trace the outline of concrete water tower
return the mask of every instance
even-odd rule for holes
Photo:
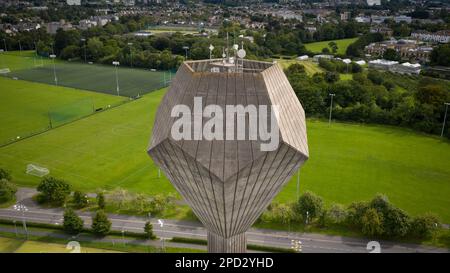
[[[245,233],[309,156],[304,111],[281,67],[275,63],[244,60],[245,52],[241,52],[233,58],[214,59],[184,62],[178,70],[157,111],[148,153],[183,197],[198,218],[208,230],[208,252],[246,252],[246,238]],[[239,106],[245,107],[253,105],[257,107],[266,105],[271,109],[263,120],[268,121],[268,128],[275,124],[279,139],[275,149],[260,149],[267,139],[250,137],[250,132],[246,133],[244,139],[235,136],[239,125],[230,126],[225,119],[228,106]],[[223,109],[223,127],[216,123],[212,131],[223,130],[225,135],[231,135],[236,138],[203,137],[202,134],[213,116],[205,114],[208,105]],[[191,110],[188,120],[193,129],[182,133],[190,134],[191,138],[174,137],[174,126],[179,126],[181,115],[174,115],[173,108],[180,104]],[[233,115],[237,122],[239,116],[250,127],[254,120],[248,112],[243,115]],[[198,102],[205,111],[200,113]],[[276,106],[278,113],[274,110],[270,106]],[[219,118],[216,112],[213,117]]]

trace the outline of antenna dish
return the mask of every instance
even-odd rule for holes
[[[242,59],[245,58],[246,54],[246,51],[243,49],[239,49],[237,53],[237,56]]]
[[[238,44],[234,44],[233,47],[234,50],[238,50],[239,49],[239,45]]]

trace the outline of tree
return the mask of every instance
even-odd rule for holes
[[[15,194],[17,191],[17,187],[5,178],[1,178],[3,179],[0,179],[0,203],[2,203],[10,201],[14,199],[15,198]]]
[[[378,213],[376,209],[372,208],[366,210],[361,219],[362,231],[366,236],[371,236],[369,237],[377,236],[381,235],[383,233],[382,216]]]
[[[322,53],[327,54],[331,53],[330,52],[329,48],[327,47],[326,47],[322,49]]]
[[[375,84],[380,85],[382,84],[384,80],[383,77],[382,73],[378,71],[374,70],[369,70],[368,75],[367,73],[367,78]]]
[[[370,202],[370,207],[377,210],[377,211],[382,217],[383,231],[385,236],[392,237],[403,237],[408,233],[410,221],[409,216],[402,210],[393,206],[394,205],[390,204],[387,197],[383,195],[378,195]]]
[[[99,38],[95,37],[90,39],[89,38],[87,45],[87,49],[89,53],[90,56],[95,60],[97,60],[104,56],[103,51],[103,43]]]
[[[9,170],[6,170],[2,168],[0,168],[0,180],[3,179],[7,179],[5,180],[11,181],[12,179],[11,175]]]
[[[87,195],[84,193],[79,191],[75,191],[74,194],[73,199],[76,207],[79,208],[83,208],[87,206],[89,201],[88,200]]]
[[[357,227],[361,227],[362,223],[361,224],[361,220],[366,211],[369,207],[369,204],[366,202],[354,202],[349,205],[349,206],[347,210],[347,222],[352,226]]]
[[[448,66],[450,66],[450,44],[445,44],[437,46],[433,49],[430,55],[430,60],[433,65]]]
[[[339,77],[339,73],[335,72],[332,72],[328,71],[326,72],[325,73],[325,80],[329,83],[333,83],[339,81],[340,75]]]
[[[323,203],[322,198],[318,196],[311,192],[307,191],[299,198],[296,208],[296,211],[301,215],[303,219],[307,220],[307,216],[309,219],[313,219],[319,216],[321,212],[323,207]]]
[[[144,230],[145,233],[147,238],[150,239],[155,239],[156,237],[153,232],[153,226],[150,221],[149,221],[145,223]]]
[[[297,63],[293,63],[295,64],[291,64],[286,70],[286,74],[289,75],[297,74],[297,73],[301,74],[305,73],[305,69],[304,65]]]
[[[343,223],[347,216],[347,213],[345,209],[342,205],[338,204],[333,204],[328,211],[327,216],[328,220],[332,223],[334,224],[338,224]]]
[[[98,206],[100,209],[104,209],[105,207],[105,198],[103,193],[98,193],[97,196],[97,202]]]
[[[384,59],[394,61],[399,61],[401,59],[400,56],[395,49],[389,48],[384,52],[383,57]]]
[[[92,220],[92,224],[91,228],[93,233],[99,236],[103,236],[107,235],[110,231],[111,227],[111,223],[106,214],[103,210],[99,210],[93,218]]]
[[[338,49],[338,44],[337,46],[336,42],[332,41],[328,43],[328,45],[332,50],[333,53],[336,53]]]
[[[80,233],[83,229],[83,225],[84,223],[82,219],[74,212],[74,210],[69,208],[65,210],[64,215],[63,230],[70,234],[76,234]]]
[[[426,214],[424,215],[415,217],[412,221],[410,227],[410,235],[415,237],[418,238],[426,238],[430,237],[435,230],[438,229],[439,225],[439,220],[435,215],[431,214]]]
[[[41,201],[48,202],[55,205],[60,205],[64,203],[67,197],[71,193],[71,188],[69,184],[63,180],[57,179],[53,177],[45,177],[40,183],[36,189],[41,193],[40,195]]]

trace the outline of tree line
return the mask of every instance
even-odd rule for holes
[[[293,64],[286,71],[289,80],[304,108],[309,117],[327,118],[330,108],[330,93],[335,94],[332,112],[333,118],[340,120],[347,121],[393,125],[408,127],[420,131],[432,134],[440,134],[445,112],[445,107],[444,103],[450,101],[450,87],[446,81],[420,76],[409,76],[371,70],[354,73],[351,80],[339,81],[339,75],[335,72],[317,73],[312,76],[306,74],[299,64]],[[443,135],[450,139],[450,130],[448,125]],[[328,62],[320,61],[324,64]]]

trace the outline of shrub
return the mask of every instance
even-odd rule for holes
[[[79,208],[83,208],[87,206],[88,204],[88,199],[86,194],[79,191],[75,191],[74,194],[73,199],[76,207]]]
[[[308,215],[309,219],[313,219],[319,216],[322,210],[323,204],[323,203],[322,199],[318,196],[311,192],[305,192],[299,199],[296,208],[296,212],[302,216],[302,219],[306,220]]]
[[[84,223],[82,219],[74,212],[74,210],[69,208],[65,210],[64,215],[63,229],[68,233],[71,234],[76,234],[80,233],[83,229],[83,225]]]
[[[93,233],[99,236],[103,236],[107,235],[110,231],[111,227],[111,223],[108,218],[105,212],[101,210],[96,213],[92,220],[92,224],[91,228]]]
[[[45,177],[40,183],[37,188],[40,193],[40,200],[44,202],[48,202],[55,205],[60,205],[64,203],[67,197],[71,193],[71,188],[69,184],[62,180],[51,177]]]
[[[346,221],[347,221],[349,225],[356,227],[361,227],[362,223],[361,224],[361,220],[366,211],[369,207],[369,204],[366,202],[354,202],[349,205],[349,206],[347,210],[347,216]]]
[[[381,235],[383,232],[383,226],[382,222],[383,220],[382,215],[379,214],[376,209],[372,208],[370,208],[366,210],[361,219],[362,231],[364,235],[372,237],[375,236]]]
[[[383,222],[383,226],[384,234],[388,237],[403,237],[408,233],[410,220],[409,216],[402,210],[393,206],[389,202],[387,197],[383,195],[378,195],[370,202],[370,207],[376,209],[378,213],[382,216]]]
[[[347,213],[345,209],[342,205],[338,204],[333,204],[330,208],[327,213],[327,220],[331,222],[329,223],[335,224],[339,224],[344,222],[347,216]]]
[[[1,168],[0,169],[0,180],[4,179],[10,181],[12,180],[12,178],[10,173],[11,172],[5,169]]]
[[[438,229],[439,225],[439,220],[435,215],[431,214],[426,214],[424,215],[415,217],[411,222],[410,227],[409,234],[414,237],[417,238],[426,238],[430,237],[435,230]]]
[[[97,196],[97,202],[98,206],[100,209],[104,209],[106,204],[105,203],[105,198],[103,193],[98,193]]]
[[[0,179],[0,203],[2,203],[10,201],[14,199],[15,197],[15,193],[17,192],[17,188],[14,184],[3,178],[4,179]]]
[[[146,238],[151,239],[155,239],[156,237],[153,232],[153,226],[150,221],[146,222],[144,227],[144,231],[146,235]]]
[[[331,72],[327,71],[325,74],[325,80],[329,83],[333,83],[339,81],[340,78],[339,73],[335,72]]]

